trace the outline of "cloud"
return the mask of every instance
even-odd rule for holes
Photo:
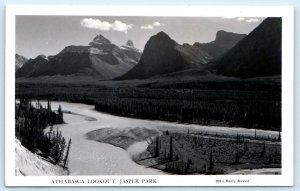
[[[146,30],[151,30],[155,28],[155,27],[159,27],[164,26],[164,24],[160,24],[162,23],[155,21],[157,22],[153,22],[152,24],[144,25],[143,25],[139,28]]]
[[[144,25],[139,28],[146,30],[153,29],[154,29],[153,25]]]
[[[123,21],[116,20],[112,23],[106,21],[102,21],[98,19],[86,18],[85,18],[80,21],[80,25],[84,27],[98,30],[103,31],[111,31],[109,30],[121,32],[128,33],[128,30],[133,28],[133,24],[128,24],[121,22]]]
[[[254,22],[258,22],[260,20],[256,18],[251,18],[239,17],[235,17],[227,16],[225,17],[221,17],[224,19],[235,19],[237,21],[244,21],[250,23]]]
[[[154,21],[153,26],[161,26],[163,25],[159,22],[155,22]]]
[[[127,33],[129,29],[132,29],[133,28],[133,24],[127,24],[117,20],[112,24],[112,28],[111,26],[112,30],[113,30],[121,32],[125,32]]]
[[[249,18],[251,19],[248,19],[245,21],[249,23],[254,22],[258,22],[258,19],[254,18]]]

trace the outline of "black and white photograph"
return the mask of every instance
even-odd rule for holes
[[[121,186],[144,185],[172,185],[162,182],[159,177],[176,178],[184,180],[191,176],[193,180],[212,179],[214,184],[239,186],[245,184],[255,184],[250,177],[264,175],[274,181],[284,175],[283,156],[284,143],[288,144],[289,135],[292,130],[282,117],[293,109],[283,110],[284,99],[288,99],[283,92],[286,85],[283,81],[283,75],[284,67],[292,67],[292,64],[284,60],[284,47],[283,26],[287,20],[284,15],[260,14],[253,11],[253,15],[245,14],[229,14],[225,11],[223,17],[220,13],[215,16],[199,15],[123,15],[71,14],[67,15],[55,14],[14,14],[12,41],[14,49],[9,50],[14,63],[9,63],[14,84],[9,104],[14,126],[6,127],[12,133],[9,141],[12,145],[11,168],[6,169],[14,177],[47,177],[53,186],[77,182],[71,177],[94,176],[94,179],[82,179],[80,184],[100,184],[106,181],[110,185]],[[118,175],[129,177],[140,175],[143,179],[123,178]],[[120,177],[105,180],[106,175]],[[238,178],[228,180],[226,174]],[[68,177],[68,181],[56,180]],[[205,181],[198,184],[206,185]]]

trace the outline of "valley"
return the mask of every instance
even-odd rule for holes
[[[50,96],[52,100],[59,100],[78,103],[94,104],[95,110],[121,116],[146,119],[170,121],[184,123],[233,127],[236,126],[241,127],[281,131],[281,98],[280,77],[273,77],[241,80],[232,78],[209,76],[204,76],[200,77],[193,77],[182,80],[177,80],[173,78],[163,78],[144,80],[116,81],[98,81],[94,79],[88,84],[83,83],[72,83],[65,78],[64,83],[41,79],[39,83],[35,81],[17,79],[16,86],[16,97],[31,97],[35,99],[46,99]]]
[[[281,51],[281,18],[265,18],[250,34],[241,34],[219,30],[215,34],[214,40],[206,43],[178,43],[162,30],[149,38],[142,51],[136,48],[132,40],[128,40],[125,45],[118,46],[99,33],[87,45],[70,45],[61,50],[58,54],[50,56],[42,55],[29,59],[16,54],[15,100],[27,100],[31,105],[31,100],[47,100],[54,108],[63,107],[59,111],[59,123],[57,123],[56,137],[72,140],[72,146],[70,152],[61,151],[65,158],[65,165],[69,156],[68,169],[71,175],[132,175],[199,174],[203,175],[226,174],[281,174],[282,98]],[[26,126],[24,133],[30,137],[29,131],[36,131],[52,144],[55,136],[45,136],[53,129],[44,125],[41,130],[39,123],[35,124],[36,128],[32,130],[30,124],[39,116],[38,111],[25,104],[24,109],[33,112],[25,124],[23,117],[23,110],[19,112],[19,126]],[[51,117],[51,106],[39,109],[46,119]],[[33,153],[38,152],[33,139],[29,144]],[[48,144],[40,140],[41,148]],[[53,125],[51,119],[47,125]],[[41,101],[42,106],[47,101]],[[53,116],[58,115],[52,111]]]

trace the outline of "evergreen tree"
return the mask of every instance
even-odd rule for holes
[[[51,143],[52,145],[50,152],[50,156],[54,161],[57,164],[59,164],[63,159],[65,149],[66,145],[64,137],[63,138],[60,131],[58,131],[58,128],[57,128],[57,132],[53,131],[52,136],[53,136],[52,139]]]
[[[47,108],[48,112],[49,112],[53,111],[51,109],[51,104],[49,98],[47,101]]]
[[[169,155],[169,160],[172,160],[173,158],[173,136],[170,136],[170,142]]]
[[[209,160],[209,165],[208,170],[209,174],[212,174],[214,167],[214,163],[212,154],[212,150],[210,153]]]
[[[67,149],[64,160],[64,165],[62,166],[67,167],[68,163],[68,159],[71,146],[71,142],[72,142],[70,138],[68,144]]]
[[[240,157],[238,152],[236,152],[235,160],[234,164],[239,164],[240,160]]]
[[[160,149],[159,142],[159,137],[156,137],[156,141],[155,150],[155,156],[158,156],[159,154]]]
[[[59,105],[58,110],[59,121],[62,123],[63,121],[62,122],[63,116],[63,112],[61,106],[62,105]]]

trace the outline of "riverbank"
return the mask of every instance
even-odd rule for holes
[[[151,129],[135,127],[136,128],[127,128],[121,130],[117,128],[106,128],[100,129],[87,133],[86,136],[89,139],[104,143],[108,143],[126,150],[137,164],[156,169],[172,174],[232,174],[281,174],[281,140],[277,137],[262,137],[255,135],[226,135],[215,133],[213,136],[202,132],[197,129],[181,129],[161,131]]]

